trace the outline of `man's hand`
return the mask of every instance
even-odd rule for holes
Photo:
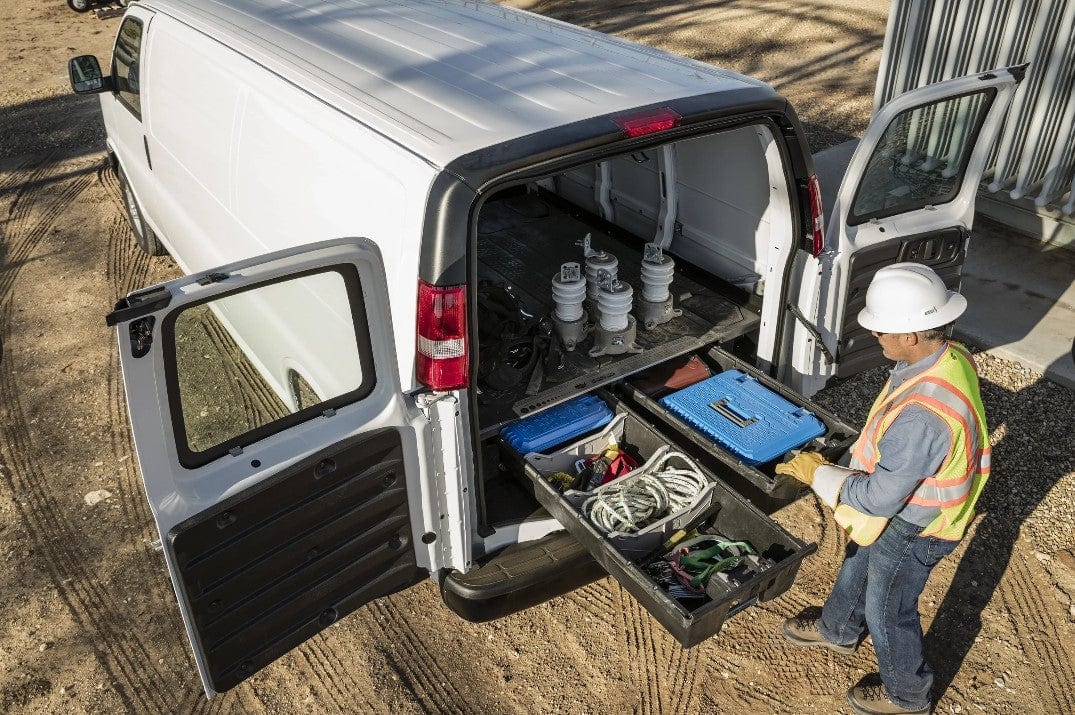
[[[818,452],[802,452],[789,461],[777,465],[774,471],[778,474],[790,476],[807,485],[812,485],[816,468],[829,462]]]

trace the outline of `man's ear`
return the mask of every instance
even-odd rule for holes
[[[908,338],[908,346],[913,347],[920,343],[922,340],[920,333],[916,332],[912,332],[905,334]]]

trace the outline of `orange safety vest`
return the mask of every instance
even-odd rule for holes
[[[851,468],[872,474],[881,457],[879,445],[885,432],[906,406],[914,404],[929,410],[940,418],[949,429],[951,440],[950,451],[937,473],[924,479],[911,496],[909,504],[940,507],[941,514],[923,529],[921,535],[959,541],[974,515],[974,506],[989,476],[991,451],[984,407],[982,403],[976,366],[964,345],[950,341],[936,364],[919,375],[909,379],[890,394],[888,382],[871,409],[864,428],[852,449]],[[837,504],[835,519],[856,543],[867,546],[878,538],[890,519],[864,514],[845,504]]]

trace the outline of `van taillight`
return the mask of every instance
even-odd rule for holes
[[[681,115],[669,107],[643,113],[613,117],[612,121],[620,127],[628,138],[632,138],[670,129],[680,124],[682,119]]]
[[[418,290],[416,367],[418,380],[433,390],[442,391],[465,387],[468,383],[466,285],[435,286],[419,280]]]
[[[808,180],[809,195],[811,212],[812,246],[812,255],[816,257],[820,254],[824,247],[824,215],[819,182],[816,174],[811,174]]]

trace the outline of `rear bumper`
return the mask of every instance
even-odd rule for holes
[[[448,608],[470,622],[485,622],[509,615],[571,591],[608,574],[575,538],[561,530],[538,540],[509,546],[466,574],[453,572],[441,581],[441,595]]]

